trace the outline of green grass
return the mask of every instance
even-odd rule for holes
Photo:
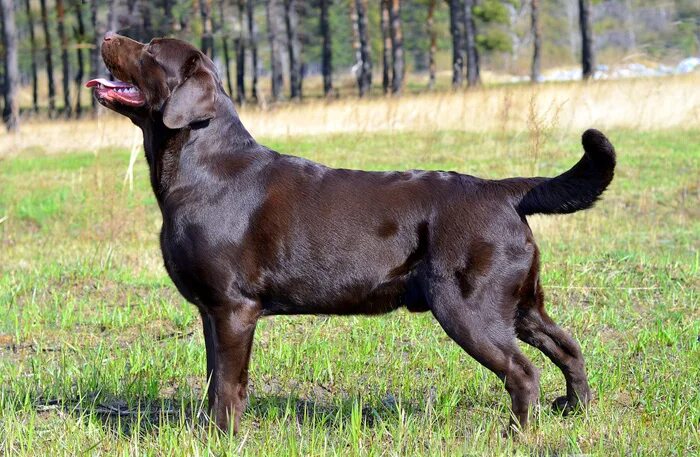
[[[251,367],[251,402],[238,437],[222,436],[212,431],[199,414],[205,404],[204,348],[196,310],[178,295],[163,269],[157,242],[160,216],[149,186],[145,160],[138,160],[132,192],[122,184],[128,161],[128,151],[47,155],[38,152],[0,161],[0,400],[0,454],[41,455],[115,454],[188,455],[447,455],[529,454],[546,455],[690,455],[700,453],[700,315],[698,298],[700,213],[698,180],[700,131],[645,132],[609,131],[618,149],[619,163],[615,181],[602,202],[591,211],[568,216],[531,218],[543,255],[543,278],[550,314],[581,342],[596,400],[584,413],[564,419],[548,410],[549,401],[563,393],[563,376],[543,355],[529,347],[523,349],[542,370],[542,409],[532,428],[520,436],[505,438],[509,399],[499,380],[451,342],[429,314],[395,313],[378,317],[275,317],[262,320],[256,334]],[[542,150],[529,152],[530,138],[524,135],[435,132],[427,133],[330,136],[275,139],[265,144],[336,166],[381,169],[423,168],[450,169],[488,177],[555,174],[569,168],[580,156],[577,134],[549,131]]]

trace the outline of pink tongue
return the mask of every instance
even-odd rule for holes
[[[132,87],[131,84],[120,81],[114,80],[116,81],[111,81],[104,78],[96,78],[98,79],[93,79],[87,82],[85,86],[89,88],[101,84],[107,87],[112,88]]]

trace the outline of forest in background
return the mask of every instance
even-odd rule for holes
[[[613,63],[627,60],[664,62],[698,54],[700,43],[700,3],[695,0],[652,1],[636,0],[359,0],[157,0],[2,0],[2,84],[5,102],[3,116],[9,128],[18,123],[18,111],[78,117],[96,106],[93,100],[81,92],[86,79],[107,74],[98,52],[102,36],[108,29],[144,42],[156,36],[174,36],[196,44],[217,63],[225,86],[237,103],[273,102],[308,97],[383,94],[401,94],[410,78],[413,91],[434,89],[442,74],[452,88],[480,85],[482,71],[515,75],[528,75],[533,82],[540,81],[542,68],[581,65],[583,78],[591,77],[597,63]],[[18,97],[20,88],[29,88],[29,97]],[[322,84],[304,83],[321,79]]]

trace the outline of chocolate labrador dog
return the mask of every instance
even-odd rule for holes
[[[211,60],[192,45],[176,39],[154,39],[148,45],[111,33],[105,35],[101,50],[105,65],[119,81],[96,79],[87,83],[101,104],[130,118],[143,132],[151,183],[164,220],[160,240],[166,270],[183,296],[199,308],[203,323],[209,381],[209,410],[219,428],[236,432],[247,401],[248,365],[256,322],[261,316],[284,314],[381,314],[404,306],[411,312],[431,312],[449,336],[469,354],[503,380],[512,401],[511,424],[524,426],[539,396],[538,369],[520,352],[516,337],[543,351],[562,371],[566,381],[566,395],[555,400],[554,407],[567,411],[592,400],[579,344],[546,315],[539,273],[539,254],[526,215],[571,213],[591,207],[612,180],[616,161],[613,147],[602,133],[589,129],[582,136],[584,155],[573,168],[556,177],[483,179],[454,172],[431,171],[370,172],[330,168],[301,158],[280,154],[257,143],[243,126]]]

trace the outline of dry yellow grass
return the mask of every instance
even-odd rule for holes
[[[241,118],[250,131],[258,137],[336,133],[419,130],[424,131],[453,130],[485,132],[510,131],[528,131],[557,128],[567,131],[579,131],[588,127],[652,130],[696,127],[700,118],[700,73],[663,78],[608,81],[557,83],[537,85],[509,85],[490,87],[469,91],[430,93],[395,98],[345,99],[330,101],[310,101],[297,104],[291,103],[268,108],[248,107],[241,110]],[[130,148],[140,142],[140,132],[123,117],[108,113],[97,119],[74,121],[25,121],[17,135],[0,134],[0,156],[13,155],[27,149],[40,149],[46,152],[57,152],[70,150],[97,151],[106,147]]]

